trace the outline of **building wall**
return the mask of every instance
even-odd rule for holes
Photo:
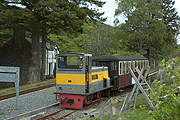
[[[46,66],[45,75],[51,77],[53,77],[54,68],[55,68],[56,59],[55,54],[56,56],[56,51],[55,50],[51,51],[47,50],[46,53]]]

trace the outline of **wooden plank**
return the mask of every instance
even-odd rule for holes
[[[128,99],[127,103],[125,107],[126,110],[130,102],[131,101],[134,94],[137,88],[137,84],[135,84],[132,91],[131,90],[130,97]],[[139,81],[143,73],[144,69],[141,69],[141,71],[138,77],[138,79]],[[129,66],[129,68],[130,68],[130,67]]]
[[[17,80],[17,75],[16,74],[12,74],[0,73],[0,82],[16,82]]]
[[[138,87],[143,94],[148,103],[152,109],[153,111],[155,109],[153,105],[151,100],[150,100],[148,96],[141,85],[140,85],[139,81],[135,75],[130,67],[129,66],[130,72],[132,76],[135,80]]]
[[[145,83],[148,87],[148,88],[151,92],[152,94],[153,92],[150,86],[147,82],[146,79],[148,75],[148,71],[150,70],[146,70],[145,74],[143,75],[145,76],[141,76],[142,81],[140,81],[140,85],[141,83]],[[139,73],[137,74],[140,74],[140,70],[138,69],[135,70]]]
[[[10,67],[4,66],[0,66],[0,72],[15,72],[16,73],[18,71],[19,67]]]

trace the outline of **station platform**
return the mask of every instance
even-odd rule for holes
[[[18,115],[38,109],[49,105],[54,104],[58,102],[56,99],[56,95],[53,93],[56,92],[56,88],[54,87],[50,87],[52,88],[49,88],[34,92],[19,96],[19,109],[16,109],[16,97],[15,97],[8,99],[0,101],[0,120],[6,120],[10,118],[12,118]]]

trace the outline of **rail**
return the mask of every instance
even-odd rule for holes
[[[52,84],[44,85],[32,88],[22,91],[19,92],[19,95],[23,95],[26,94],[37,91],[48,88],[55,86],[55,83],[50,83]],[[0,96],[0,101],[11,98],[16,96],[16,93],[13,93],[11,94]]]

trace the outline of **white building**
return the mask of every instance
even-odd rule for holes
[[[56,54],[59,54],[59,51],[57,46],[55,45],[50,45],[50,43],[47,43],[46,48],[47,46],[46,53],[46,64],[45,75],[50,77],[54,77],[54,72],[56,60]]]

